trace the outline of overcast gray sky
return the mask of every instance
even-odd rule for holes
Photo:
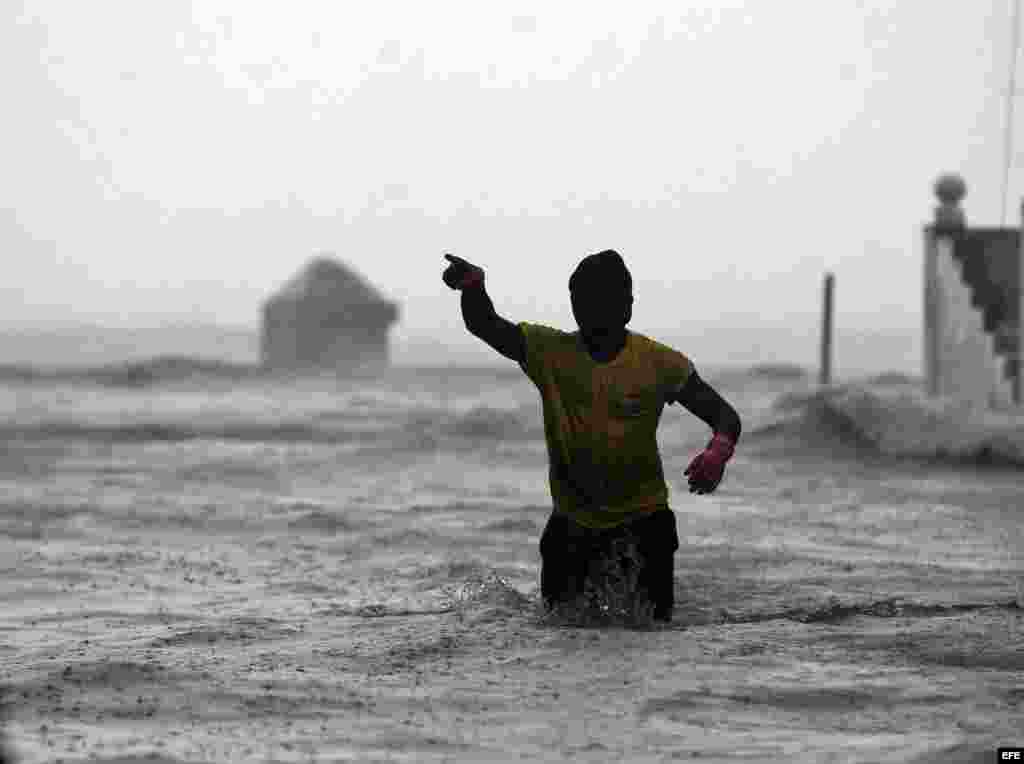
[[[0,25],[0,80],[5,94],[0,152],[0,249],[5,267],[0,292],[6,322],[85,320],[130,326],[192,320],[256,326],[260,301],[320,249],[334,251],[403,309],[395,335],[463,336],[456,295],[439,281],[446,250],[484,266],[500,314],[573,329],[566,279],[582,255],[608,247],[619,249],[635,276],[634,328],[639,331],[699,324],[817,326],[822,274],[836,273],[837,323],[850,328],[918,328],[921,314],[921,226],[932,214],[931,182],[941,170],[960,171],[968,181],[967,215],[976,224],[999,224],[1011,0],[936,3],[931,0],[713,0],[654,3],[460,2],[356,3],[36,1],[4,3]],[[1011,175],[1012,222],[1024,187],[1017,167]]]

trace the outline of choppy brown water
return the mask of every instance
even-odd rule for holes
[[[400,375],[383,383],[179,383],[133,390],[78,384],[11,384],[0,392],[6,437],[0,450],[1,679],[7,689],[9,743],[22,761],[307,761],[830,761],[835,762],[988,761],[997,746],[1024,742],[1023,483],[1019,471],[893,459],[868,452],[825,428],[759,427],[773,419],[772,400],[807,383],[793,378],[738,377],[720,388],[744,415],[746,435],[718,493],[699,497],[686,493],[682,470],[707,437],[704,425],[676,407],[665,410],[659,437],[682,542],[676,558],[677,610],[671,626],[576,628],[549,622],[537,612],[538,537],[550,507],[537,395],[525,378],[434,373]]]

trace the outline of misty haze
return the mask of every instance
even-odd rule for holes
[[[1,762],[538,761],[990,762],[997,748],[1024,744],[1024,575],[1021,326],[1024,295],[1019,119],[1019,3],[720,1],[613,5],[378,2],[372,5],[14,1],[0,11],[5,140],[0,143],[0,372]]]

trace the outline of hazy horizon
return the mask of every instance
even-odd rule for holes
[[[238,363],[259,363],[259,331],[257,327],[222,327],[198,324],[144,328],[80,326],[49,324],[16,326],[0,323],[0,366],[77,367],[113,364],[173,355]],[[762,364],[797,364],[816,374],[819,366],[820,330],[795,331],[786,327],[761,327],[695,326],[660,330],[630,324],[630,329],[670,345],[689,355],[699,368],[711,369]],[[833,371],[836,377],[897,371],[917,376],[921,373],[921,333],[915,330],[866,331],[837,326],[834,332]],[[453,338],[441,339],[428,332],[392,333],[389,343],[391,363],[396,366],[464,365],[515,369],[515,365],[463,330]],[[576,328],[560,322],[557,326],[569,332]]]

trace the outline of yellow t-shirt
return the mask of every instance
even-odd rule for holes
[[[628,331],[625,346],[616,358],[605,364],[596,362],[587,351],[578,332],[568,333],[543,325],[521,322],[519,326],[525,336],[526,360],[520,365],[541,393],[546,443],[549,456],[549,483],[556,514],[567,514],[583,527],[608,528],[622,523],[632,515],[667,507],[668,491],[657,446],[656,429],[666,400],[685,384],[694,366],[685,355],[648,337]]]

